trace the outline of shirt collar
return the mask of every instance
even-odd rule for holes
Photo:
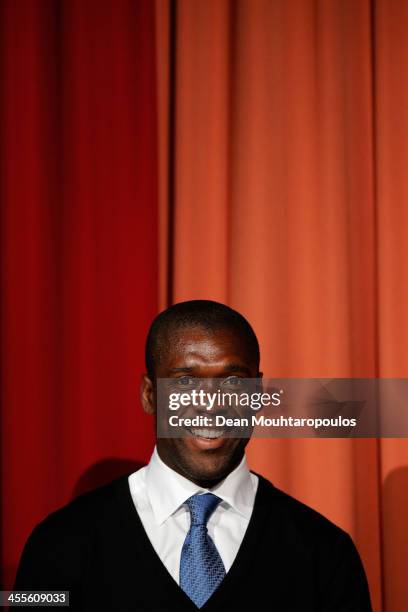
[[[160,458],[156,448],[146,469],[146,482],[147,494],[156,523],[160,525],[170,516],[191,496],[198,493],[208,492],[208,489],[203,489],[176,472],[165,464]],[[244,456],[240,464],[222,481],[212,488],[211,492],[215,494],[230,506],[249,520],[253,506],[255,494],[255,490],[244,454]]]

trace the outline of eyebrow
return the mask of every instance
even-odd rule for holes
[[[237,364],[231,363],[233,364],[228,364],[225,369],[232,372],[244,372],[250,375],[251,371],[249,367],[242,364]]]
[[[230,363],[232,364],[227,364],[224,368],[224,372],[242,372],[248,374],[250,377],[251,373],[250,368],[242,364]],[[182,367],[173,368],[169,371],[172,373],[188,372],[189,373],[193,372],[195,368],[193,367],[184,366]]]

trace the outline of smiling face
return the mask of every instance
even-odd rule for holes
[[[258,367],[256,360],[238,334],[227,328],[212,331],[199,327],[182,327],[173,331],[167,341],[168,350],[164,351],[156,368],[156,378],[225,378],[230,377],[253,378],[259,376]],[[227,476],[241,461],[248,438],[219,437],[215,438],[194,435],[181,438],[158,438],[157,449],[160,457],[169,467],[200,486],[210,488]],[[145,411],[151,414],[156,414],[156,400],[153,382],[145,375],[142,382],[141,397]]]

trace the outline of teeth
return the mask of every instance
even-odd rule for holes
[[[192,428],[190,431],[194,436],[206,438],[211,439],[219,438],[220,437],[224,434],[224,430],[218,429],[217,430],[206,428]]]

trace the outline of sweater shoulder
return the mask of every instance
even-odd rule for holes
[[[83,531],[87,531],[91,525],[94,526],[100,523],[105,523],[113,520],[116,513],[116,499],[119,491],[124,490],[127,485],[128,476],[123,476],[116,479],[110,483],[88,492],[80,495],[62,507],[54,511],[47,516],[37,525],[36,529],[40,531],[55,532],[63,531],[69,534],[72,530],[76,533]]]
[[[79,496],[66,505],[50,514],[35,527],[27,540],[21,557],[14,588],[25,589],[75,589],[79,586],[91,563],[93,545],[102,534],[112,531],[111,527],[119,522],[117,497],[119,492],[127,490],[127,476],[118,479],[109,484]]]
[[[350,536],[340,527],[319,512],[280,489],[276,487],[269,481],[258,474],[260,491],[259,492],[259,503],[267,506],[269,514],[280,522],[294,529],[308,538],[312,538],[315,540],[327,539],[334,541],[349,540]]]

